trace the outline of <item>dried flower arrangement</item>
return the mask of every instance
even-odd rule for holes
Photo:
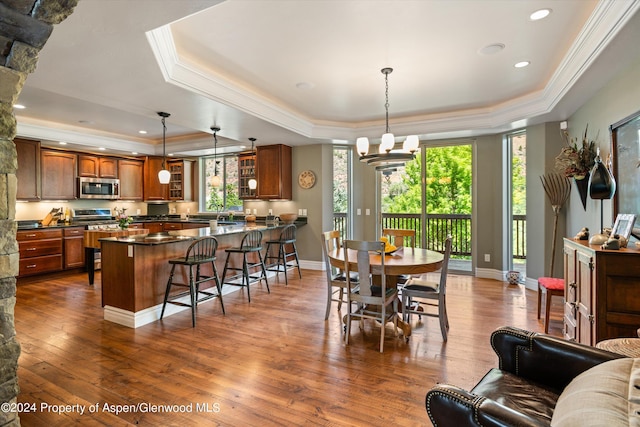
[[[581,146],[578,146],[577,138],[569,138],[568,132],[562,131],[566,146],[562,148],[560,153],[556,158],[555,165],[556,169],[567,177],[579,180],[583,179],[588,176],[595,163],[597,152],[594,140],[589,141],[587,136],[588,126],[587,124],[582,140]]]

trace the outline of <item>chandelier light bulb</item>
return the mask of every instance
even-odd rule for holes
[[[382,135],[382,137],[379,152],[382,153],[387,153],[391,151],[394,147],[395,143],[395,139],[393,134],[391,133],[386,133]]]
[[[418,150],[419,144],[419,139],[417,135],[408,135],[405,141],[404,140],[403,149],[404,151],[409,153],[413,153]]]
[[[248,185],[249,189],[254,190],[257,188],[257,180],[253,178],[248,180]]]
[[[356,143],[357,151],[360,156],[364,156],[368,153],[369,147],[369,142],[367,137],[361,137],[357,138]]]

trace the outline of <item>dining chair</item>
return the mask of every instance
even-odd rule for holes
[[[340,231],[336,230],[332,230],[322,233],[322,245],[323,257],[325,264],[325,270],[327,278],[327,299],[325,315],[325,321],[329,316],[332,302],[338,302],[338,311],[340,311],[343,303],[347,304],[346,294],[347,282],[345,272],[331,265],[328,254],[333,251],[337,251],[341,250],[340,239]]]
[[[385,228],[382,232],[382,236],[386,236],[389,238],[389,242],[399,248],[402,247],[410,247],[415,248],[416,246],[415,239],[416,241],[416,231],[409,229],[401,229]]]
[[[381,234],[389,239],[389,243],[392,244],[398,248],[403,247],[407,247],[416,248],[416,231],[409,229],[400,229],[384,228]],[[403,274],[396,277],[397,284],[405,284],[412,276],[408,274]]]
[[[198,303],[202,302],[215,297],[219,298],[223,315],[225,312],[222,296],[221,283],[219,279],[215,263],[218,244],[217,238],[211,236],[207,236],[195,240],[188,248],[184,257],[175,258],[168,261],[172,266],[169,278],[167,284],[160,319],[162,319],[164,314],[167,303],[183,306],[191,307],[192,317],[192,326],[195,327],[196,323],[196,319],[195,314]],[[188,283],[173,282],[176,266],[183,266],[188,267],[189,272],[188,277]],[[212,280],[214,281],[216,292],[200,290],[200,284]],[[201,266],[211,263],[212,273],[211,277],[201,274]],[[173,286],[183,287],[189,289],[177,294],[171,294],[171,290]],[[181,298],[188,295],[190,298],[190,303],[184,302]],[[194,266],[196,270],[194,275]]]
[[[451,252],[452,239],[449,235],[445,241],[445,248],[443,261],[440,273],[440,279],[438,283],[421,278],[412,278],[401,288],[402,304],[402,314],[403,320],[410,323],[412,314],[418,314],[420,318],[423,316],[438,317],[442,336],[444,341],[447,341],[447,336],[449,328],[449,324],[446,306],[446,287],[448,271],[448,265]],[[435,313],[431,312],[423,311],[425,308],[436,309]],[[414,298],[419,299],[414,302]],[[407,342],[410,337],[406,337]]]
[[[347,283],[347,303],[348,311],[347,315],[345,341],[348,346],[352,319],[360,319],[360,329],[363,330],[364,318],[373,319],[379,322],[381,327],[380,338],[380,352],[383,352],[385,332],[385,327],[388,322],[393,322],[395,334],[397,338],[398,318],[398,291],[396,287],[386,288],[386,274],[384,258],[384,242],[378,241],[365,241],[345,240],[343,245],[345,264],[345,271]],[[371,268],[370,257],[372,251],[381,254],[373,256],[380,256],[380,266],[373,272]],[[356,283],[351,275],[352,271],[350,262],[357,262],[358,281]],[[349,258],[349,250],[356,250],[356,259]],[[380,285],[373,283],[374,274],[380,281]],[[392,307],[391,311],[387,312],[390,305]]]

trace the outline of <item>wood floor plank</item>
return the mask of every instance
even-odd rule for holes
[[[469,389],[498,361],[489,344],[489,335],[497,326],[510,325],[541,332],[544,324],[536,317],[536,292],[496,281],[451,275],[448,286],[448,309],[451,327],[448,341],[443,343],[437,318],[412,318],[413,333],[409,341],[394,337],[391,325],[386,326],[385,353],[379,354],[379,326],[367,321],[363,330],[353,323],[349,346],[345,345],[340,313],[334,304],[328,321],[324,321],[326,296],[325,273],[303,269],[303,280],[291,271],[287,287],[282,276],[270,280],[271,294],[263,284],[252,286],[252,303],[247,302],[246,289],[224,296],[226,315],[222,314],[218,300],[198,306],[196,329],[192,328],[189,310],[134,330],[102,320],[100,273],[96,274],[95,286],[88,286],[84,273],[32,281],[18,286],[15,312],[17,336],[23,349],[19,362],[20,402],[79,405],[99,404],[99,410],[91,414],[22,413],[21,419],[24,426],[95,425],[189,426],[194,425],[248,426],[315,425],[324,426],[363,425],[429,426],[424,404],[425,392],[437,382],[449,382]],[[103,405],[178,405],[167,410],[151,409],[115,414]],[[555,305],[550,332],[561,335],[561,305]]]

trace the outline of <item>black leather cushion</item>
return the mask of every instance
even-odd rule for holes
[[[535,383],[502,370],[494,368],[490,370],[480,382],[473,388],[472,393],[493,400],[498,403],[515,411],[526,414],[531,417],[539,420],[544,424],[549,425],[559,395],[551,389]]]

